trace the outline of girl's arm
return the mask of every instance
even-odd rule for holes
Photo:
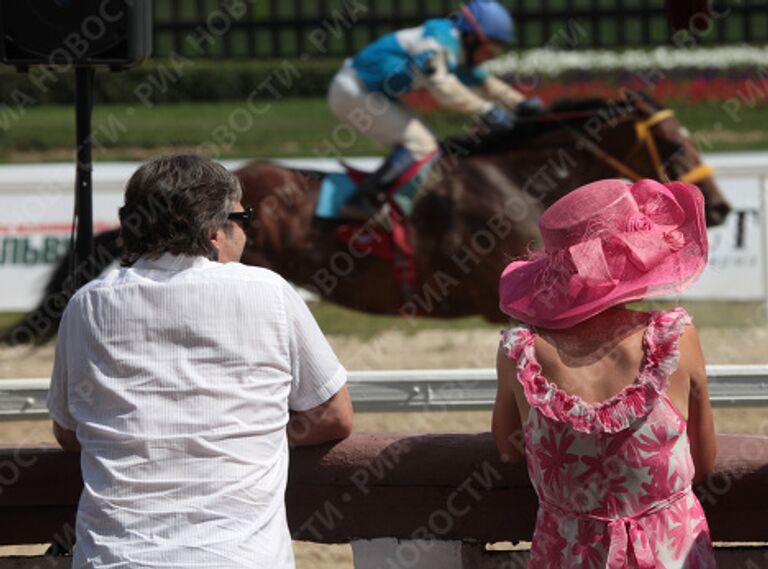
[[[705,362],[696,326],[690,325],[686,330],[681,340],[681,357],[685,359],[690,380],[689,408],[687,429],[695,471],[694,484],[703,481],[711,472],[714,466],[716,451],[716,438],[714,426],[713,415],[708,392]]]
[[[524,438],[521,419],[514,393],[514,387],[516,380],[516,368],[514,362],[508,358],[500,345],[497,355],[497,393],[493,410],[492,425],[492,432],[497,448],[505,461],[514,462],[522,461],[525,457],[524,446]]]

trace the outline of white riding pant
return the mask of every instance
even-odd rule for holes
[[[339,120],[348,124],[374,141],[391,149],[402,143],[410,152],[415,159],[419,160],[437,148],[438,143],[433,133],[413,111],[398,102],[388,98],[381,93],[369,92],[348,60],[333,78],[329,90],[328,97],[330,108]]]

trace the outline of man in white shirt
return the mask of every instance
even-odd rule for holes
[[[80,451],[84,488],[79,505],[72,568],[289,568],[294,566],[284,503],[289,445],[316,444],[349,436],[352,426],[352,410],[345,373],[303,301],[283,278],[268,270],[239,264],[251,212],[242,209],[239,180],[221,166],[200,156],[180,155],[157,158],[143,165],[129,180],[120,214],[124,266],[81,288],[69,302],[60,327],[48,401],[56,438],[65,450]]]

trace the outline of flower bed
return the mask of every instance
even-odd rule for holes
[[[565,97],[598,96],[615,97],[621,89],[634,89],[647,91],[660,101],[675,99],[694,102],[713,101],[723,101],[734,98],[763,105],[768,104],[768,76],[764,78],[757,77],[753,74],[745,74],[741,76],[714,76],[707,74],[696,77],[680,78],[666,77],[648,82],[635,76],[617,80],[603,79],[559,81],[553,80],[545,80],[526,93],[538,95],[543,99],[549,101]]]

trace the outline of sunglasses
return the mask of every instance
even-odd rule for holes
[[[251,227],[253,218],[253,208],[248,207],[243,210],[245,211],[237,212],[233,212],[228,214],[227,219],[241,224],[241,226],[244,231],[248,231]]]

